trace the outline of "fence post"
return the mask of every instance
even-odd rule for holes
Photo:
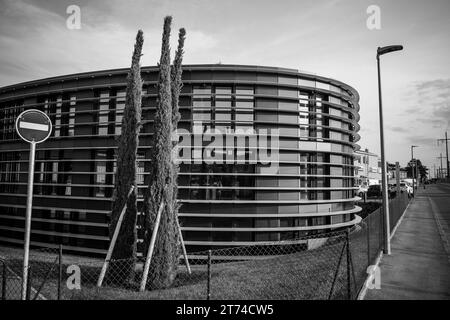
[[[371,226],[370,221],[371,219],[370,214],[369,214],[366,219],[367,221],[367,250],[368,266],[372,265],[371,264],[371,260],[370,243],[370,228]]]
[[[28,266],[28,276],[26,290],[25,300],[30,300],[31,289],[32,277],[32,270],[30,266]]]
[[[211,294],[210,290],[211,282],[211,250],[208,250],[208,256],[207,273],[208,277],[207,278],[207,300],[210,300]]]
[[[6,300],[6,289],[7,275],[6,262],[4,261],[2,261],[3,268],[2,271],[2,300]]]
[[[347,228],[346,235],[346,246],[347,266],[347,297],[349,301],[351,298],[351,280],[350,269],[351,265],[350,258],[350,242],[349,238],[350,228]]]
[[[58,275],[58,282],[57,295],[57,299],[60,300],[61,300],[61,292],[62,274],[62,246],[60,243],[58,253],[58,262],[59,266]]]

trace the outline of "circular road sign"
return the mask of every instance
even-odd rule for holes
[[[25,141],[31,143],[40,143],[46,140],[50,135],[52,130],[52,126],[51,121],[47,115],[43,112],[39,110],[34,109],[30,109],[25,111],[20,114],[16,120],[16,130],[19,136]]]

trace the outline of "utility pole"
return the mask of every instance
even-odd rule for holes
[[[445,141],[446,147],[446,166],[447,170],[446,175],[447,178],[450,178],[449,163],[448,146],[448,140],[449,140],[447,136],[447,130],[445,133],[445,139],[437,139],[439,145],[439,142],[441,142]],[[442,168],[442,163],[441,165]],[[442,162],[442,160],[440,161]],[[442,154],[441,155],[442,157]]]
[[[417,173],[417,161],[415,160],[414,159],[413,149],[417,147],[419,147],[415,145],[412,145],[411,148],[411,168],[413,188],[413,198],[415,195],[415,180]],[[414,164],[413,162],[414,160]]]
[[[443,178],[443,171],[442,160],[444,157],[443,158],[442,153],[440,153],[440,157],[436,157],[439,159],[440,159],[440,168],[439,170],[440,174],[439,173],[440,178],[439,176],[440,179]]]

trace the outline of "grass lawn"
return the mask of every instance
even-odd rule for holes
[[[228,262],[214,261],[211,267],[211,299],[327,299],[331,289],[339,258],[342,248],[342,242],[330,242],[316,249],[280,255],[272,255],[266,258],[254,260]],[[92,260],[79,261],[74,257],[68,258],[64,257],[62,295],[62,299],[80,299],[84,300],[97,299],[192,299],[199,300],[206,299],[207,293],[207,265],[192,265],[192,275],[187,274],[185,266],[180,265],[178,275],[171,287],[163,290],[148,290],[142,293],[137,290],[140,277],[139,270],[133,288],[119,287],[111,284],[107,274],[104,287],[99,288],[95,287],[101,267],[101,260]],[[33,272],[33,287],[38,290],[51,267],[54,260],[54,253],[30,260]],[[81,267],[81,290],[69,290],[66,285],[67,274],[65,274],[66,267],[74,262]],[[56,264],[41,289],[41,294],[47,299],[57,299],[58,268]],[[346,260],[344,255],[338,273],[332,298],[344,298],[346,285]],[[21,258],[18,256],[9,261],[20,275]]]

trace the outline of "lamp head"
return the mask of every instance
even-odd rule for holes
[[[392,46],[378,47],[377,50],[377,57],[387,53],[403,50],[403,46],[401,45],[390,45]]]

